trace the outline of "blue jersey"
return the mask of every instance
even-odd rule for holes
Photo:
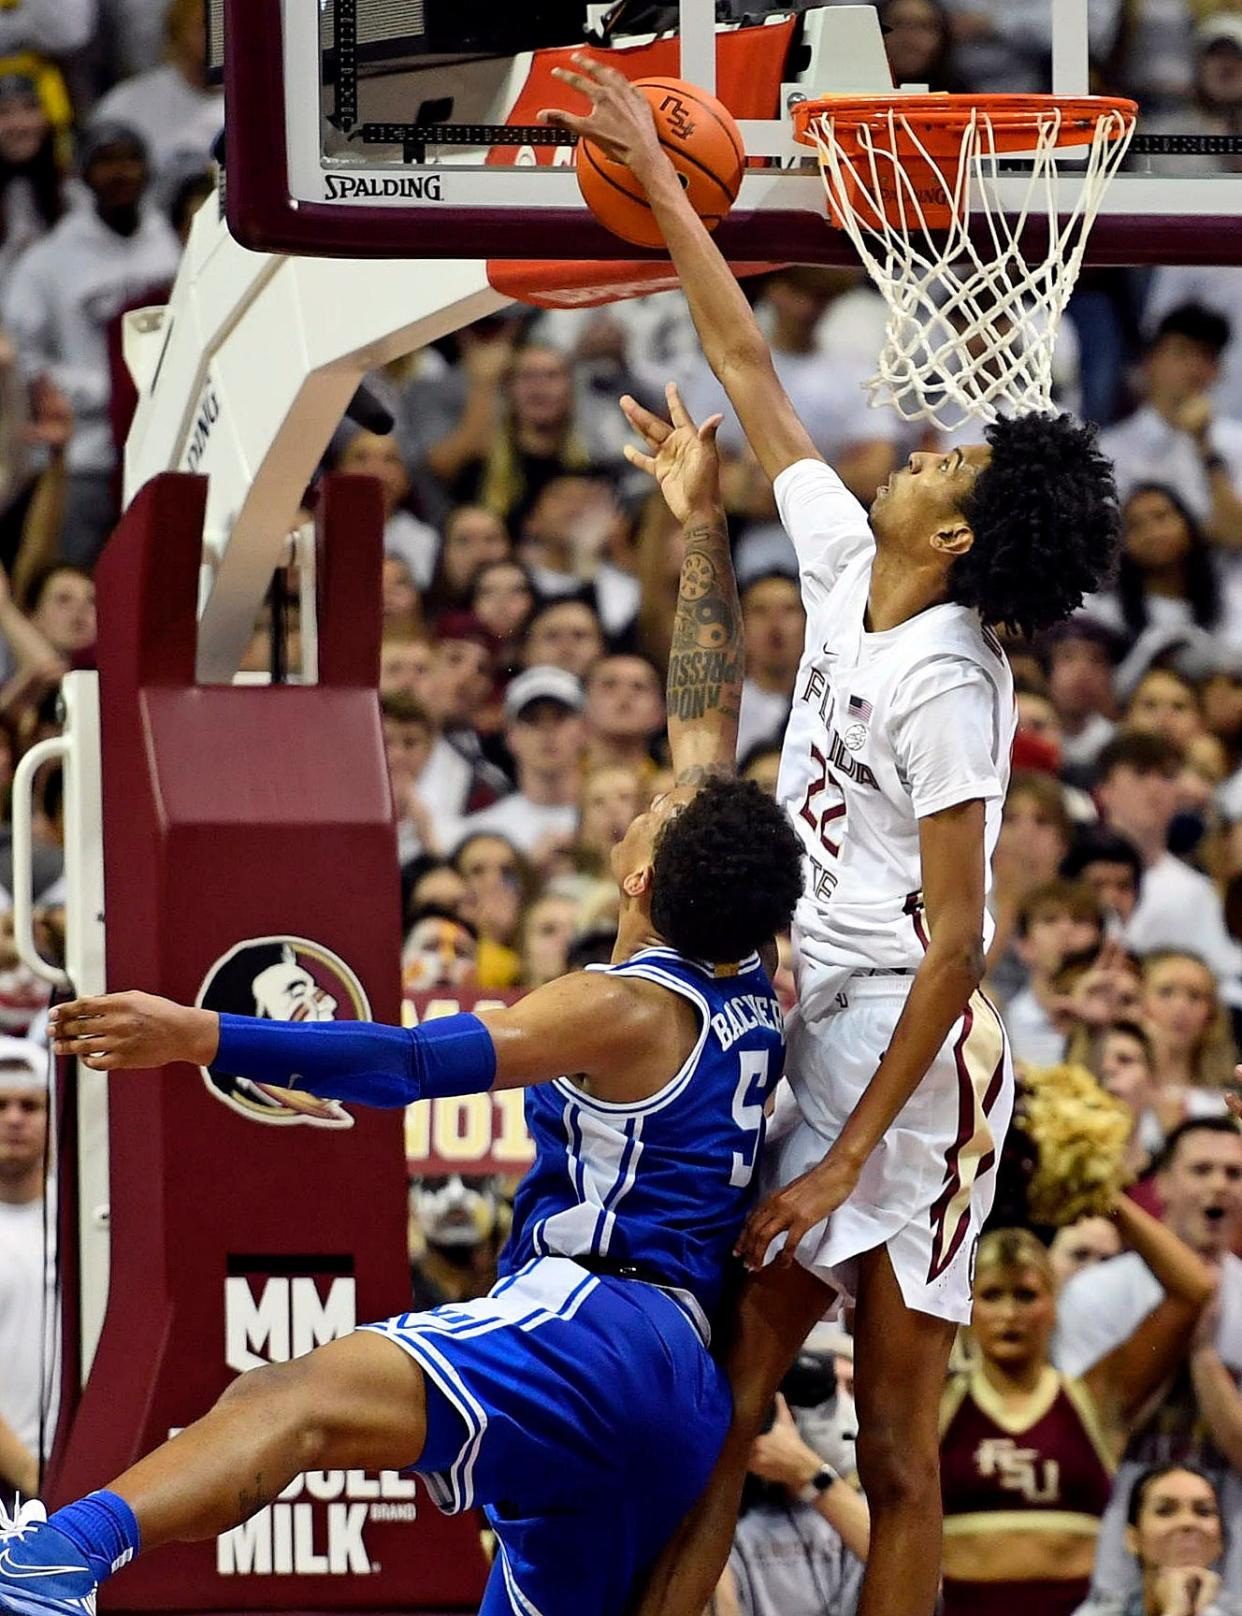
[[[687,1060],[655,1095],[631,1104],[606,1102],[564,1078],[527,1090],[524,1112],[537,1154],[515,1197],[513,1231],[501,1265],[506,1273],[541,1255],[588,1256],[633,1262],[675,1290],[703,1326],[719,1302],[724,1269],[752,1200],[752,1181],[762,1143],[765,1101],[782,1072],[784,1057],[782,1013],[757,954],[726,975],[663,946],[642,950],[620,965],[595,968],[656,983],[692,1002],[700,1018],[699,1039]]]

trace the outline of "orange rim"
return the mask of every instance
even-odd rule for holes
[[[1137,103],[1123,97],[984,94],[933,94],[909,96],[853,96],[827,97],[796,103],[791,110],[797,140],[814,147],[817,143],[810,124],[819,117],[831,118],[835,138],[846,148],[857,143],[854,139],[863,129],[892,134],[892,149],[898,156],[918,156],[917,136],[928,149],[945,150],[952,136],[954,146],[976,112],[985,114],[992,128],[992,143],[997,151],[1022,151],[1053,112],[1061,114],[1054,145],[1082,145],[1077,137],[1117,114],[1121,120],[1107,136],[1115,141],[1137,119]]]

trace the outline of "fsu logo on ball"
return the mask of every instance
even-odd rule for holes
[[[671,132],[681,140],[688,140],[694,132],[695,124],[690,107],[676,94],[670,93],[661,101],[659,110],[667,115],[668,126]]]
[[[370,1006],[358,977],[340,957],[318,943],[294,936],[271,936],[240,941],[209,969],[195,1003],[213,1011],[284,1021],[370,1020]],[[247,1079],[214,1066],[199,1068],[211,1095],[249,1120],[274,1125],[304,1124],[335,1128],[351,1128],[354,1119],[337,1102]]]

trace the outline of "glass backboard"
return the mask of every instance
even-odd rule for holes
[[[535,123],[541,106],[573,104],[551,70],[584,44],[633,77],[680,76],[717,93],[741,123],[750,161],[739,201],[717,237],[732,261],[855,262],[848,241],[829,225],[815,157],[794,142],[787,110],[795,100],[832,94],[890,93],[894,76],[874,5],[781,6],[758,0],[619,0],[611,5],[575,0],[325,0],[221,0],[214,0],[213,43],[223,47],[227,94],[227,208],[231,230],[244,245],[261,251],[360,257],[456,257],[577,260],[658,257],[619,243],[586,211],[577,188],[571,137]],[[1126,166],[1108,192],[1088,247],[1087,263],[1242,263],[1242,139],[1212,131],[1187,110],[1184,129],[1154,91]],[[1098,79],[1109,43],[1084,0],[1047,0],[1047,51],[1026,65],[1034,88],[1081,95]],[[1067,208],[1075,182],[1072,163],[1062,178]]]

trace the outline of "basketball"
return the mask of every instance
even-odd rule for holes
[[[738,195],[745,166],[744,145],[740,129],[729,110],[711,94],[679,79],[651,78],[635,82],[652,105],[661,142],[679,174],[693,207],[709,231],[714,230],[728,213]],[[588,139],[580,140],[576,154],[577,173],[582,195],[598,220],[621,239],[638,246],[661,248],[664,241],[645,195],[628,166],[609,158]]]

